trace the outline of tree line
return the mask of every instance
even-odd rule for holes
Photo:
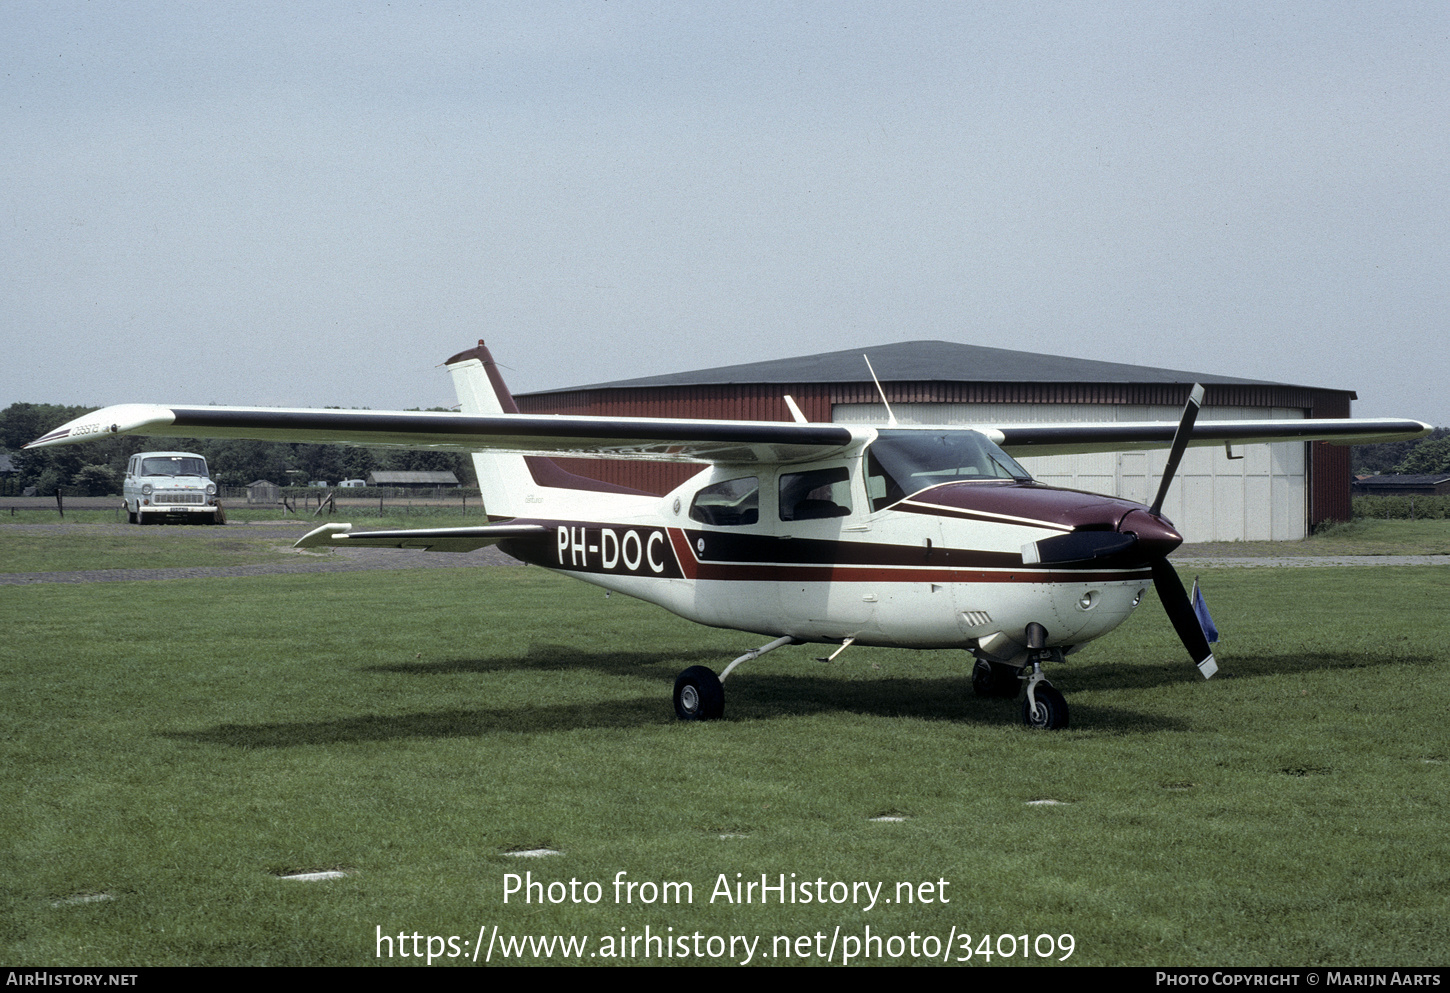
[[[344,479],[365,479],[372,471],[451,471],[465,485],[476,485],[471,459],[460,453],[414,450],[377,450],[339,446],[224,439],[202,439],[113,436],[84,444],[23,451],[22,447],[56,427],[97,408],[48,404],[14,403],[0,412],[0,449],[8,452],[15,473],[6,482],[6,492],[19,493],[32,485],[40,495],[53,495],[59,486],[65,494],[102,496],[120,493],[128,458],[141,451],[174,450],[194,452],[206,458],[213,480],[224,486],[243,486],[261,479],[284,485],[324,480],[334,485]]]
[[[1409,441],[1391,442],[1353,447],[1351,461],[1356,476],[1391,473],[1419,475],[1450,472],[1450,428],[1437,427],[1425,438]]]

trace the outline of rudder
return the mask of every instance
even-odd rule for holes
[[[527,496],[543,487],[649,496],[641,491],[569,473],[548,458],[495,452],[474,452],[473,459],[485,511],[492,520],[526,516]],[[452,377],[462,413],[479,415],[520,414],[519,409],[484,343],[481,339],[477,346],[449,358],[445,363]]]

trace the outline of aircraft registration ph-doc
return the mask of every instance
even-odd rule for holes
[[[460,552],[496,544],[516,558],[654,603],[693,621],[774,638],[716,672],[692,665],[675,682],[674,705],[682,720],[718,719],[724,708],[723,682],[739,664],[786,645],[814,642],[930,649],[963,648],[974,656],[973,687],[986,697],[1024,697],[1023,720],[1034,728],[1067,727],[1067,706],[1042,669],[1123,624],[1153,584],[1192,660],[1206,678],[1218,668],[1188,596],[1167,557],[1183,539],[1160,509],[1186,446],[1322,440],[1345,444],[1416,438],[1431,426],[1402,419],[1240,420],[1196,423],[1204,389],[1195,385],[1180,422],[1095,423],[913,427],[809,423],[787,396],[793,423],[521,414],[483,342],[447,360],[461,404],[460,412],[396,412],[128,404],[103,408],[53,430],[27,447],[69,444],[115,434],[227,438],[448,450],[472,453],[490,524],[472,527],[358,532],[349,524],[326,524],[298,541],[298,546],[373,546]],[[1036,484],[1012,456],[1097,452],[1169,447],[1167,467],[1152,505]],[[662,497],[570,474],[550,456],[667,460],[703,464],[701,473]]]

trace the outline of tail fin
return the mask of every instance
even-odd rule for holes
[[[485,510],[490,518],[514,518],[538,511],[537,504],[543,502],[543,489],[552,488],[645,495],[640,491],[569,473],[546,457],[475,451],[473,458]],[[462,412],[481,415],[516,414],[521,413],[484,342],[480,340],[477,346],[447,359],[445,364],[452,376]]]

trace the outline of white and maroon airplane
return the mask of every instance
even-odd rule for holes
[[[1196,386],[1180,422],[876,427],[808,423],[787,396],[794,423],[520,414],[483,342],[447,360],[462,407],[459,413],[140,405],[110,406],[69,422],[26,447],[72,444],[112,434],[235,438],[472,452],[489,524],[475,527],[358,532],[349,524],[327,524],[299,540],[298,546],[374,546],[461,552],[496,544],[516,558],[654,603],[693,621],[774,638],[730,663],[718,677],[709,667],[691,666],[677,677],[673,704],[682,720],[714,719],[723,715],[723,681],[739,664],[786,645],[816,642],[918,648],[962,648],[974,655],[973,686],[983,696],[1024,697],[1023,720],[1034,728],[1067,727],[1068,706],[1041,669],[1121,625],[1153,584],[1187,651],[1206,679],[1218,668],[1191,604],[1167,556],[1183,539],[1159,510],[1186,446],[1324,440],[1350,445],[1423,436],[1431,426],[1398,418],[1195,422],[1203,388]],[[1168,466],[1153,505],[1037,484],[1010,455],[1062,454],[1170,447]],[[567,473],[550,456],[672,460],[705,465],[699,474],[662,497]]]

